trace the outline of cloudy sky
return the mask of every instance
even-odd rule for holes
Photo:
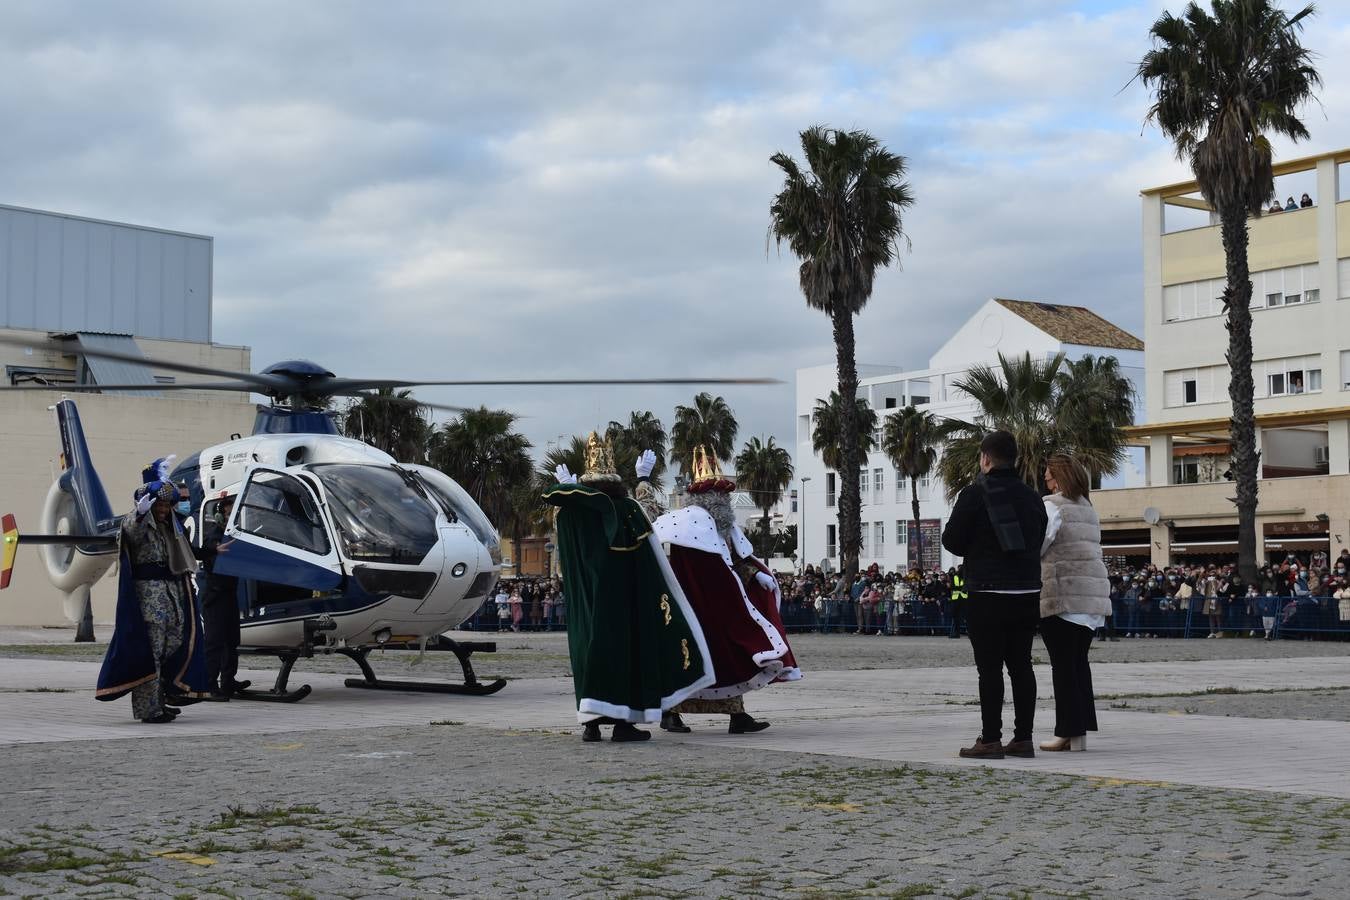
[[[766,251],[767,207],[781,181],[767,159],[779,149],[799,155],[797,132],[813,124],[866,129],[907,160],[916,203],[904,222],[913,247],[884,275],[858,325],[858,360],[918,367],[990,295],[1082,304],[1141,334],[1139,189],[1186,177],[1156,130],[1141,125],[1148,98],[1130,79],[1151,23],[1168,4],[1075,0],[603,3],[226,2],[101,4],[20,0],[0,7],[0,202],[207,234],[215,237],[215,341],[252,346],[255,368],[291,356],[314,358],[343,375],[424,378],[710,375],[780,377],[784,386],[723,389],[748,435],[771,435],[791,446],[793,370],[834,360],[828,320],[804,306],[791,256]],[[420,391],[423,400],[511,407],[537,445],[651,408],[668,424],[692,389]],[[1350,145],[1350,2],[1320,3],[1306,36],[1327,82],[1306,118],[1313,141],[1281,155],[1302,155]]]

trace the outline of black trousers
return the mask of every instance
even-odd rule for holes
[[[1088,657],[1094,634],[1093,630],[1067,621],[1056,615],[1041,620],[1040,629],[1051,662],[1056,714],[1054,734],[1058,737],[1078,737],[1097,730],[1097,723],[1091,676]]]
[[[1037,689],[1031,659],[1032,644],[1039,620],[1039,593],[1009,594],[972,592],[966,602],[966,621],[977,668],[982,722],[982,742],[1001,741],[1004,694],[1003,670],[1006,666],[1012,689],[1014,708],[1014,741],[1031,740],[1034,723]]]
[[[218,688],[227,689],[235,682],[238,668],[238,648],[240,641],[240,621],[234,586],[237,580],[230,577],[230,585],[211,585],[203,595],[202,606],[205,633],[204,648],[208,688],[214,690]]]
[[[949,637],[959,637],[962,620],[965,616],[965,605],[966,601],[961,599],[952,599],[948,605],[950,621]]]

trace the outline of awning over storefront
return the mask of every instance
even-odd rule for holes
[[[1328,536],[1323,536],[1319,538],[1283,538],[1276,540],[1267,539],[1264,546],[1267,552],[1282,551],[1313,551],[1318,550],[1329,551],[1330,542]]]
[[[1222,554],[1236,554],[1238,550],[1238,541],[1197,541],[1186,543],[1172,543],[1171,548],[1172,555],[1199,555]]]

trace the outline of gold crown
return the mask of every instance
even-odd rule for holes
[[[585,462],[586,470],[580,480],[584,482],[593,481],[617,481],[621,480],[616,470],[612,448],[607,439],[601,439],[596,432],[592,431],[588,439],[585,454]]]
[[[693,451],[691,487],[699,487],[704,489],[729,490],[734,489],[734,485],[722,472],[716,455],[712,453],[703,445],[699,445]]]

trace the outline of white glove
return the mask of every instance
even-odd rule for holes
[[[773,591],[777,586],[776,580],[769,574],[760,571],[756,572],[755,579],[761,586],[768,590]]]
[[[577,483],[577,476],[571,473],[566,464],[560,464],[555,469],[555,476],[559,484]]]
[[[655,452],[649,449],[643,451],[637,459],[635,466],[636,475],[640,478],[649,477],[654,469],[657,462]]]
[[[136,512],[138,516],[143,516],[148,513],[156,499],[161,486],[160,482],[156,481],[146,486],[146,493],[136,501]]]

